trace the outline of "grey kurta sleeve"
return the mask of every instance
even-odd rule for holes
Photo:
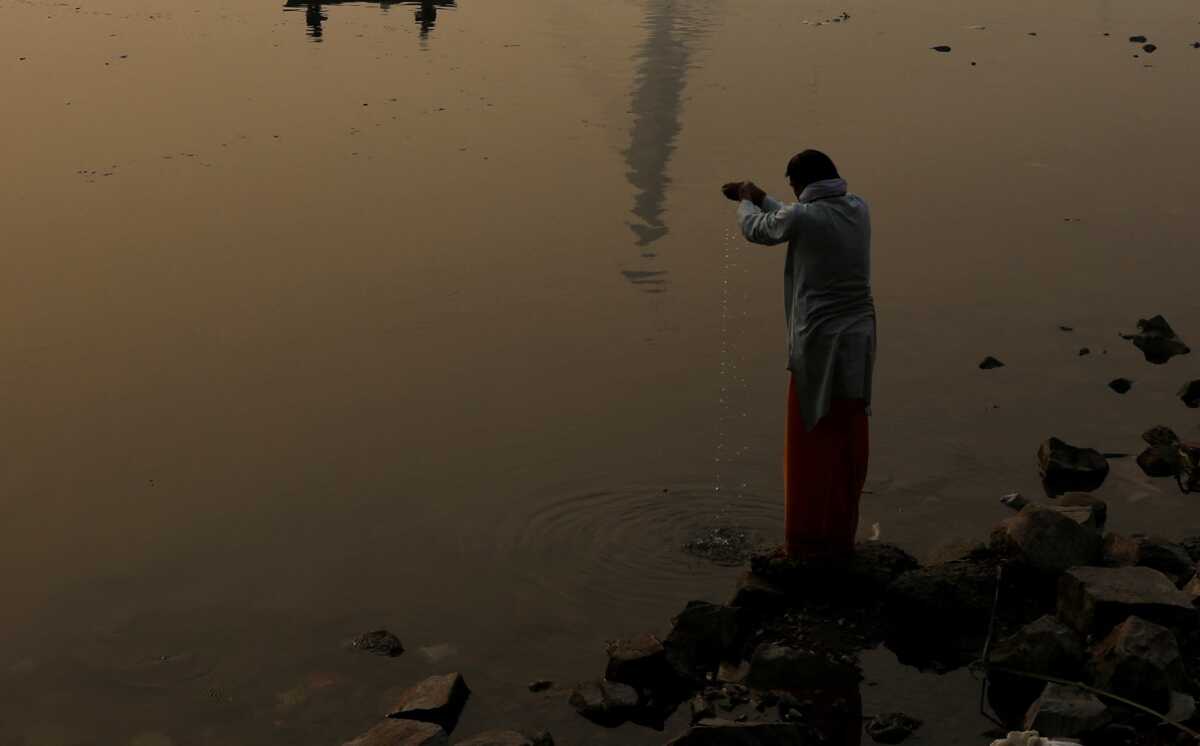
[[[738,206],[738,222],[744,236],[749,242],[766,245],[775,245],[787,241],[791,238],[795,222],[795,213],[794,206],[784,206],[778,201],[768,196],[763,201],[763,210],[748,200],[743,200]]]

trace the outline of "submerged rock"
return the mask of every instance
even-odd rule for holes
[[[1089,492],[1096,489],[1103,483],[1109,472],[1108,462],[1101,453],[1093,449],[1075,447],[1056,437],[1051,437],[1040,446],[1038,453],[1039,469],[1047,494],[1056,495],[1071,491],[1080,491]]]
[[[1157,49],[1157,45],[1150,43],[1142,45],[1142,49],[1147,53],[1154,53]]]
[[[996,369],[994,368],[1004,367],[1004,363],[998,359],[992,356],[986,356],[979,364],[978,368],[985,370]],[[948,47],[945,51],[949,51]]]
[[[674,681],[675,673],[668,662],[665,648],[658,638],[650,634],[644,634],[633,639],[614,641],[607,644],[608,663],[604,677],[609,681],[627,684],[637,689],[651,689],[658,688]]]
[[[1200,407],[1200,379],[1195,379],[1187,383],[1179,390],[1178,395],[1185,405],[1190,408],[1195,408]]]
[[[952,48],[948,45],[936,45],[929,48],[932,50],[941,53],[949,53]]]
[[[443,746],[449,743],[446,732],[437,724],[408,720],[385,720],[354,740],[346,742],[343,746]]]
[[[1067,571],[1059,581],[1058,617],[1084,636],[1090,633],[1102,634],[1130,616],[1135,615],[1169,626],[1191,625],[1197,613],[1191,604],[1191,599],[1174,585],[1169,578],[1158,571],[1147,567],[1079,567]]]
[[[1124,338],[1131,340],[1138,349],[1142,351],[1147,361],[1156,364],[1164,364],[1173,356],[1191,353],[1190,349],[1177,335],[1163,316],[1157,315],[1149,319],[1139,319],[1138,324],[1139,332],[1129,335],[1123,335]]]
[[[1129,378],[1118,377],[1108,383],[1108,387],[1115,392],[1119,394],[1124,394],[1131,390],[1133,383]]]
[[[351,647],[357,650],[387,657],[395,657],[400,655],[405,651],[400,639],[386,629],[382,629],[362,634],[354,638],[351,642]]]
[[[1086,523],[1094,514],[1090,507],[1052,509],[1031,505],[1019,513],[1001,522],[992,532],[991,547],[998,555],[1012,559],[1039,572],[1050,574],[1057,574],[1069,568],[1094,562],[1100,557],[1102,539],[1093,526]],[[1087,517],[1082,521],[1066,512],[1074,510],[1086,511]]]
[[[882,592],[897,578],[904,573],[917,568],[919,563],[911,554],[897,546],[881,542],[868,542],[858,544],[845,570],[846,579],[855,592],[860,594],[864,590],[873,593]]]
[[[471,692],[460,673],[450,673],[444,675],[432,676],[402,692],[388,711],[388,717],[434,723],[451,732]]]
[[[1128,37],[1131,43],[1143,43],[1147,41],[1147,37],[1143,35],[1136,35]]]
[[[865,728],[866,733],[877,743],[886,744],[898,744],[904,741],[923,725],[922,721],[903,713],[895,712],[878,715],[869,719]]]
[[[602,679],[579,684],[570,695],[569,702],[580,715],[601,725],[617,725],[636,715],[639,701],[638,694],[631,686]]]
[[[1172,690],[1186,687],[1187,678],[1176,638],[1171,630],[1136,616],[1132,616],[1115,628],[1093,651],[1092,664],[1093,681],[1097,687],[1162,712],[1170,708]]]
[[[857,685],[861,678],[860,671],[854,663],[817,650],[800,649],[772,643],[764,643],[754,650],[746,680],[748,686],[760,690],[783,689],[807,689]]]
[[[1136,461],[1140,469],[1148,476],[1154,478],[1172,477],[1181,473],[1184,465],[1180,449],[1176,443],[1169,445],[1150,445],[1137,457]]]
[[[1081,738],[1092,735],[1108,725],[1112,718],[1109,709],[1098,697],[1078,687],[1053,683],[1048,683],[1025,717],[1024,726],[1027,730],[1034,730],[1047,737],[1066,738]]]
[[[690,729],[683,735],[668,742],[667,746],[813,746],[809,729],[799,724],[791,723],[761,722],[738,722],[726,720],[711,719],[703,721]]]

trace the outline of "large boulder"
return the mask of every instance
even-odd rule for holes
[[[1087,492],[1069,492],[1060,496],[1057,500],[1057,506],[1063,508],[1091,508],[1091,515],[1081,522],[1090,523],[1098,530],[1103,530],[1107,520],[1108,509],[1107,502]]]
[[[1186,584],[1196,573],[1195,564],[1184,545],[1159,537],[1136,534],[1131,537],[1138,547],[1137,565],[1148,567],[1160,571],[1179,586]]]
[[[1099,698],[1087,691],[1074,686],[1048,683],[1025,717],[1024,729],[1036,731],[1044,737],[1080,739],[1096,733],[1109,724],[1112,719],[1109,709]]]
[[[456,746],[554,746],[554,741],[550,733],[544,731],[530,735],[521,732],[509,730],[496,730],[486,732],[465,740],[457,742]]]
[[[793,723],[769,722],[737,722],[713,719],[704,721],[690,729],[684,734],[668,742],[667,746],[812,746],[815,742],[808,737],[811,732],[807,727]]]
[[[1188,354],[1191,350],[1177,335],[1162,315],[1157,315],[1149,319],[1139,319],[1138,324],[1138,332],[1130,335],[1122,335],[1142,351],[1147,361],[1154,364],[1163,364],[1176,355]]]
[[[738,580],[734,596],[729,605],[743,610],[743,612],[753,616],[759,616],[776,612],[785,608],[792,602],[788,594],[783,588],[751,571],[747,571]]]
[[[342,746],[445,746],[448,742],[447,734],[440,726],[431,723],[409,720],[394,720],[388,719],[376,725],[359,737],[347,742]]]
[[[679,683],[679,675],[669,662],[665,646],[655,635],[644,634],[632,639],[609,642],[607,647],[608,661],[605,677],[608,681],[627,684],[640,691],[655,691],[676,688]]]
[[[882,618],[887,624],[887,645],[903,662],[922,668],[944,669],[955,667],[977,655],[987,632],[996,586],[996,569],[989,564],[969,561],[954,561],[908,571],[895,580],[887,590]]]
[[[1092,651],[1092,678],[1098,688],[1126,698],[1161,712],[1170,708],[1172,689],[1184,689],[1187,685],[1187,678],[1177,641],[1171,630],[1133,615],[1117,626]]]
[[[676,666],[689,674],[695,674],[716,670],[722,661],[740,659],[743,634],[739,608],[700,601],[690,601],[674,619],[672,629],[664,643],[670,658]]]
[[[1140,551],[1138,542],[1131,537],[1111,532],[1104,536],[1102,548],[1102,565],[1112,567],[1136,566],[1138,562]]]
[[[861,679],[861,673],[853,660],[839,657],[827,652],[789,647],[772,643],[764,643],[755,648],[745,683],[752,688],[761,690],[831,688],[841,686],[855,687]]]
[[[1109,472],[1109,466],[1106,458],[1095,449],[1075,447],[1056,437],[1051,437],[1040,446],[1038,453],[1039,469],[1046,492],[1050,495],[1058,495],[1066,492],[1077,491],[1089,492],[1096,489],[1103,483]]]
[[[925,556],[925,565],[939,565],[957,561],[988,561],[992,556],[992,552],[983,542],[961,539],[951,539],[937,545]]]
[[[639,698],[638,693],[634,688],[625,684],[600,679],[581,683],[571,693],[569,702],[580,715],[594,722],[604,725],[616,725],[632,718],[638,713]]]
[[[388,712],[388,717],[436,723],[451,732],[471,692],[460,673],[452,673],[443,675],[430,677],[402,692],[396,699]]]
[[[897,546],[881,542],[867,542],[858,544],[845,569],[847,583],[845,588],[852,588],[855,594],[860,594],[864,591],[874,594],[882,593],[897,577],[920,566],[919,562],[905,550]]]
[[[1001,522],[992,532],[991,540],[992,548],[997,554],[1014,560],[1036,571],[1047,574],[1057,574],[1069,568],[1095,562],[1100,556],[1102,539],[1095,529],[1058,510],[1031,505]],[[1091,508],[1077,508],[1090,512]]]
[[[1149,446],[1138,455],[1136,462],[1143,473],[1152,478],[1159,478],[1172,477],[1182,473],[1184,466],[1183,454],[1178,444],[1158,444]]]
[[[1014,634],[997,642],[989,653],[989,700],[996,713],[1007,723],[1018,724],[1043,690],[1043,682],[1029,677],[1009,674],[1006,670],[1074,679],[1083,672],[1086,659],[1085,643],[1076,632],[1051,615],[1046,615],[1022,627]]]
[[[1067,571],[1059,581],[1058,617],[1082,635],[1091,633],[1103,634],[1128,617],[1135,615],[1172,627],[1193,625],[1197,614],[1188,595],[1182,592],[1162,572],[1146,567],[1080,567]]]

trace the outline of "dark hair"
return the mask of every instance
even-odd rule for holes
[[[840,178],[836,166],[828,156],[818,150],[808,149],[793,156],[787,165],[786,176],[795,186],[802,189],[812,183],[823,180]]]

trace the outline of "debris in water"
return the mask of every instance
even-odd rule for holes
[[[684,544],[683,549],[688,553],[721,565],[739,565],[745,563],[758,548],[750,534],[746,530],[733,527],[715,527],[700,530]]]
[[[1080,356],[1085,356],[1090,354],[1091,350],[1087,347],[1083,347],[1079,349],[1078,354]]]
[[[1108,387],[1119,394],[1126,394],[1132,387],[1132,382],[1130,379],[1119,377],[1109,382]]]
[[[987,356],[980,362],[978,367],[983,370],[988,370],[1005,366],[1003,362],[992,356]]]
[[[952,48],[948,45],[937,45],[930,47],[931,50],[936,51],[942,53],[949,53]]]
[[[1059,325],[1059,330],[1066,332],[1074,332],[1074,327],[1066,325]]]

